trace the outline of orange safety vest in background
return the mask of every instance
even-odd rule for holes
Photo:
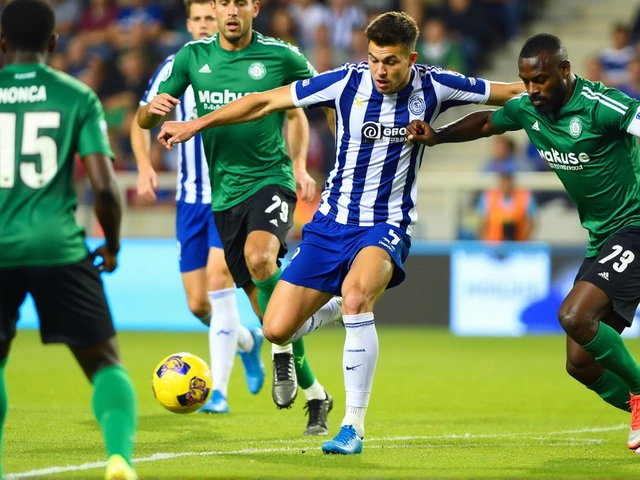
[[[515,189],[512,194],[510,203],[505,202],[504,195],[500,189],[491,189],[486,192],[488,222],[484,240],[493,241],[504,241],[504,224],[514,224],[515,228],[515,239],[519,241],[528,240],[524,237],[527,218],[527,213],[531,199],[531,192],[523,189]]]

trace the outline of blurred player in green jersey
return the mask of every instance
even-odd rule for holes
[[[303,200],[312,199],[316,184],[306,171],[309,129],[304,111],[297,109],[286,114],[282,112],[247,125],[236,125],[202,133],[202,140],[211,178],[211,205],[229,269],[237,286],[245,290],[260,319],[280,276],[279,261],[287,251],[285,239],[293,224],[293,213],[296,202],[296,183],[300,186]],[[171,70],[159,87],[157,97],[139,110],[138,124],[147,130],[159,124],[165,115],[180,105],[179,99],[191,84],[195,96],[197,115],[202,116],[248,93],[268,90],[314,76],[315,70],[295,46],[252,31],[252,23],[259,11],[259,2],[250,0],[219,0],[213,3],[219,34],[190,42],[177,53]],[[299,341],[290,346],[273,346],[274,377],[272,393],[275,404],[281,408],[288,408],[296,397],[298,385],[302,388],[308,403],[309,419],[305,434],[324,435],[328,434],[327,415],[334,402],[315,377],[306,360],[303,343]],[[317,315],[340,316],[340,303],[334,298]],[[293,159],[287,156],[282,131],[285,116],[288,121],[288,142]]]
[[[113,272],[117,266],[121,217],[120,195],[116,185],[112,162],[113,154],[107,138],[103,109],[95,93],[74,78],[51,69],[45,64],[49,53],[55,48],[57,37],[54,33],[55,18],[53,8],[44,0],[14,0],[6,5],[2,14],[2,34],[0,45],[7,57],[7,66],[0,71],[0,403],[0,424],[4,423],[8,405],[4,374],[11,342],[15,335],[20,307],[28,293],[32,294],[39,317],[43,343],[67,343],[94,388],[92,403],[94,413],[103,431],[108,456],[107,479],[136,479],[131,463],[137,419],[136,395],[129,376],[121,365],[112,319],[98,271]],[[105,234],[105,244],[90,253],[84,239],[85,232],[75,221],[74,214],[77,203],[72,181],[76,151],[80,155],[87,171],[95,196],[95,213]],[[95,258],[102,258],[99,266],[94,265]]]
[[[640,134],[640,102],[617,90],[572,74],[565,47],[556,36],[538,33],[527,40],[519,55],[519,73],[527,90],[498,110],[477,112],[434,132],[425,122],[412,122],[409,128],[413,140],[430,146],[441,143],[460,142],[516,130],[524,129],[542,157],[557,174],[577,207],[582,225],[590,234],[584,261],[576,277],[574,286],[560,307],[559,320],[567,335],[567,372],[613,406],[633,413],[627,447],[640,453],[640,368],[621,339],[620,333],[632,323],[640,298],[640,157],[637,138]]]

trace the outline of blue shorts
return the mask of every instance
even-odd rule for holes
[[[342,295],[341,286],[358,252],[367,246],[378,246],[388,253],[396,265],[387,288],[395,287],[403,282],[406,275],[403,268],[403,264],[408,255],[411,243],[410,237],[401,229],[386,223],[379,224],[371,227],[363,227],[340,224],[318,212],[311,221],[302,228],[302,243],[293,254],[289,263],[282,273],[281,279],[293,284],[336,295]]]
[[[178,244],[180,271],[183,273],[206,267],[210,247],[223,248],[215,224],[210,204],[191,204],[183,202],[176,202],[176,233]]]

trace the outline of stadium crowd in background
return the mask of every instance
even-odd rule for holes
[[[300,48],[320,73],[348,61],[366,61],[367,47],[363,31],[368,22],[380,12],[399,9],[411,14],[421,26],[422,34],[418,47],[421,62],[431,63],[472,75],[490,60],[489,53],[499,45],[514,38],[520,25],[532,17],[543,0],[529,1],[515,0],[261,0],[261,13],[255,20],[254,28],[261,33],[288,41]],[[161,61],[191,39],[185,27],[184,6],[180,0],[52,0],[58,21],[56,29],[60,36],[60,45],[50,62],[53,67],[66,72],[79,79],[96,91],[104,106],[110,135],[117,159],[115,164],[116,170],[135,170],[135,164],[129,140],[130,124],[137,108],[137,101],[144,93],[150,75]],[[311,133],[308,166],[321,187],[332,162],[333,140],[323,113],[310,110]],[[154,141],[152,156],[156,171],[174,171],[175,159],[161,150]],[[166,201],[172,202],[173,192],[166,194]]]

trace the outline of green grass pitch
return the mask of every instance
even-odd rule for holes
[[[268,373],[264,389],[254,397],[247,390],[239,357],[236,362],[229,392],[230,416],[178,415],[166,411],[155,402],[150,387],[151,370],[164,355],[187,350],[208,360],[207,334],[125,332],[118,335],[123,357],[139,395],[139,429],[135,454],[140,478],[278,478],[282,477],[492,479],[628,479],[640,477],[640,457],[625,449],[629,415],[605,404],[594,394],[570,379],[564,371],[564,340],[562,336],[515,338],[456,338],[444,330],[379,327],[380,355],[368,414],[363,455],[345,457],[323,455],[320,449],[322,439],[302,436],[306,421],[302,391],[291,410],[277,411],[271,400],[271,365],[268,345],[262,349]],[[98,427],[90,410],[91,388],[64,346],[41,347],[37,332],[21,331],[14,344],[7,369],[10,406],[4,438],[4,478],[101,479],[105,457]],[[318,379],[336,399],[330,418],[331,436],[337,432],[345,409],[341,362],[344,332],[333,326],[306,338],[307,352]],[[640,340],[627,342],[636,358],[640,358]]]

